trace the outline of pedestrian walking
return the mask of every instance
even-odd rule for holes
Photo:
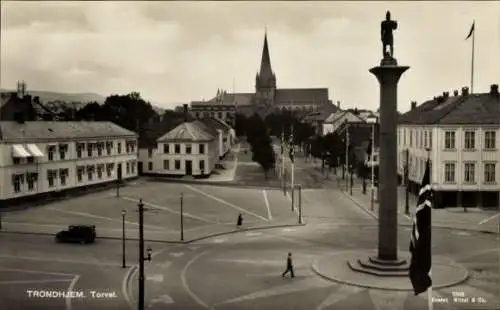
[[[293,278],[295,277],[292,258],[292,253],[289,252],[288,254],[286,266],[286,270],[282,273],[282,277],[286,277],[285,276],[289,271],[292,279]]]
[[[243,218],[241,213],[239,213],[237,220],[237,228],[240,228],[241,227],[243,222]]]

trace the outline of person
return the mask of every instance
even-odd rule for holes
[[[242,224],[243,220],[242,214],[240,212],[237,219],[237,228],[240,228]]]
[[[292,253],[289,252],[288,254],[286,266],[286,270],[282,273],[282,277],[286,277],[285,276],[289,271],[292,279],[293,278],[295,277],[292,258]]]

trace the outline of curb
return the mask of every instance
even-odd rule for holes
[[[136,309],[130,298],[130,291],[131,287],[130,283],[132,279],[134,274],[136,273],[138,269],[138,265],[134,265],[129,268],[122,283],[122,293],[124,296],[125,301],[126,301],[129,306],[130,309],[132,310]]]
[[[225,235],[230,235],[245,232],[257,230],[262,230],[279,228],[292,227],[298,227],[307,225],[305,224],[279,224],[281,225],[261,226],[257,227],[241,228],[240,229],[227,232],[218,232],[195,238],[189,240],[181,241],[164,240],[156,239],[144,239],[144,241],[171,244],[188,244],[199,241]],[[11,231],[0,231],[0,233],[18,234],[29,235],[40,235],[53,236],[56,234],[41,232],[33,232]],[[121,237],[99,237],[96,239],[115,240],[121,240]],[[139,241],[139,238],[134,237],[132,238],[127,238],[128,241]]]
[[[436,228],[450,230],[454,230],[472,232],[476,232],[485,234],[489,234],[500,235],[500,232],[495,231],[485,230],[470,228],[454,227],[438,225],[434,225],[433,227]],[[378,220],[378,216],[371,211],[362,204],[356,200],[350,197],[351,196],[347,194],[343,191],[339,191],[349,199],[358,207],[363,211],[370,215],[371,216],[376,220]],[[398,224],[398,226],[408,227],[412,227],[412,225],[410,224]]]
[[[145,177],[148,182],[163,183],[185,184],[194,185],[201,185],[223,187],[238,188],[259,189],[263,189],[276,190],[282,188],[278,185],[274,186],[264,186],[256,184],[254,185],[245,184],[244,182],[226,181],[228,182],[216,181],[213,182],[209,181],[201,181],[185,180],[167,179],[159,177]]]

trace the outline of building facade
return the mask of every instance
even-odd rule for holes
[[[59,193],[79,188],[83,188],[117,180],[119,178],[126,180],[137,176],[137,135],[110,122],[44,122],[38,121],[21,123],[10,121],[0,122],[0,180],[2,185],[0,189],[0,200],[7,201],[18,201],[24,198]]]
[[[489,93],[475,94],[470,94],[465,86],[460,94],[455,90],[453,97],[446,92],[442,95],[426,102],[419,106],[414,102],[410,111],[402,116],[398,129],[398,172],[401,182],[407,168],[408,174],[408,181],[411,191],[417,194],[428,157],[431,164],[431,185],[435,192],[436,207],[457,206],[473,206],[490,207],[499,205],[500,181],[498,177],[500,173],[500,154],[499,150],[500,140],[500,103],[498,93],[498,85],[491,85]]]

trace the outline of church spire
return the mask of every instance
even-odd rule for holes
[[[266,27],[264,40],[264,44],[262,54],[260,70],[259,74],[261,77],[265,77],[267,78],[272,77],[273,73],[272,71],[270,59],[269,52],[267,37],[267,27]]]

